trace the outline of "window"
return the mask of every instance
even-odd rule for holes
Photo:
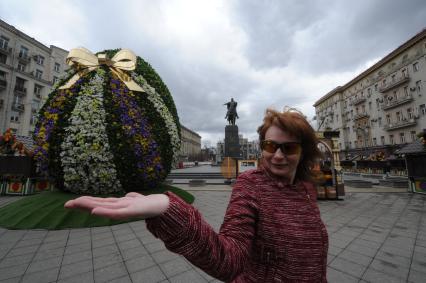
[[[408,119],[412,119],[413,117],[413,115],[412,108],[407,108],[407,115]]]
[[[422,88],[422,84],[421,80],[417,81],[416,82],[416,89],[418,93],[420,93]]]
[[[378,120],[378,126],[381,127],[382,125],[382,117],[379,117]]]
[[[28,50],[29,52],[28,48],[27,48],[23,46],[21,46],[20,51],[18,56],[21,58],[27,58],[28,56]]]
[[[59,63],[55,63],[54,66],[54,71],[59,72],[60,70],[60,64]]]
[[[57,76],[53,76],[53,84],[56,84],[58,81],[59,80]]]
[[[415,72],[419,71],[419,66],[418,62],[414,62],[416,63],[413,63],[413,71]]]
[[[408,87],[409,86],[405,86],[404,89],[404,93],[405,97],[408,97],[409,96]]]
[[[417,136],[416,138],[416,132],[415,131],[411,131],[410,134],[411,140],[412,142],[416,141]]]
[[[41,65],[45,64],[44,63],[45,58],[43,56],[39,55],[37,57],[37,64]]]
[[[385,145],[385,137],[383,136],[381,136],[381,145]]]
[[[43,87],[39,85],[35,84],[34,89],[34,93],[37,98],[41,98],[41,92]]]
[[[17,71],[24,72],[25,72],[26,65],[21,63],[18,63],[17,69],[19,70]]]
[[[375,84],[374,88],[376,92],[378,89],[378,84]]]
[[[376,105],[377,109],[380,109],[380,103],[379,99],[376,99]]]
[[[389,135],[389,140],[390,144],[392,144],[393,146],[394,142],[394,136],[393,135]]]
[[[19,123],[19,115],[14,115],[13,113],[11,117],[10,118],[11,123],[12,122]]]
[[[37,69],[35,75],[36,78],[38,79],[42,79],[43,71]]]
[[[365,114],[365,105],[360,106],[362,107],[362,113]]]
[[[372,109],[372,103],[371,101],[368,103],[369,107],[370,112]]]
[[[372,93],[372,92],[371,88],[367,88],[369,89],[367,90],[369,95],[373,94]]]
[[[400,122],[402,120],[402,116],[401,116],[400,112],[396,112],[396,117],[398,122]]]
[[[392,82],[395,82],[396,80],[396,75],[394,74],[391,76]]]
[[[386,85],[386,80],[385,78],[382,82],[382,86],[385,87]]]
[[[3,54],[0,54],[0,63],[6,64],[7,60],[7,56]]]
[[[402,72],[402,78],[406,78],[407,76],[407,74],[406,69],[403,69]]]
[[[0,36],[0,48],[6,50],[7,50],[9,41],[9,38],[8,38],[4,36]]]
[[[377,139],[375,138],[373,138],[373,146],[376,146],[377,144]]]
[[[421,104],[419,107],[419,111],[423,117],[424,116],[426,115],[426,106],[425,104]]]
[[[390,124],[391,122],[390,118],[390,114],[387,114],[386,117],[387,124]]]
[[[405,143],[405,138],[404,133],[400,133],[400,142],[401,144]]]

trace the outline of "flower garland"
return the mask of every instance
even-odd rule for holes
[[[49,155],[50,145],[50,137],[66,107],[66,104],[73,104],[72,98],[78,93],[80,86],[83,81],[81,78],[74,85],[71,89],[65,90],[55,90],[50,96],[51,100],[46,101],[39,113],[38,120],[35,127],[34,134],[35,145],[34,154],[34,158],[38,165],[38,171],[43,175],[47,176],[48,174]]]
[[[144,89],[147,95],[148,100],[153,104],[156,110],[164,120],[169,136],[170,136],[171,144],[173,151],[173,163],[177,162],[180,148],[180,140],[177,126],[170,112],[164,103],[160,96],[153,87],[151,87],[141,75],[137,75],[133,73],[132,75],[134,80]]]
[[[117,171],[113,161],[113,156],[111,152],[105,127],[106,113],[103,107],[103,88],[105,71],[102,69],[98,69],[96,74],[87,84],[83,85],[79,94],[76,105],[71,114],[70,124],[65,130],[66,135],[61,147],[61,163],[64,175],[64,188],[69,191],[76,193],[91,193],[100,194],[123,193],[123,189],[120,182],[117,178]]]
[[[150,131],[151,130],[148,121],[142,115],[144,111],[136,102],[133,92],[128,90],[126,86],[119,80],[113,77],[112,76],[110,84],[112,95],[112,102],[117,115],[124,131],[125,136],[132,141],[133,150],[137,161],[136,164],[137,172],[143,179],[148,181],[147,185],[151,187],[155,186],[158,180],[162,179],[164,174],[164,169],[161,161],[161,157],[157,149],[158,147],[157,143],[152,139]]]

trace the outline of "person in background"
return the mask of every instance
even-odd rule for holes
[[[145,196],[135,193],[128,193],[124,198],[98,198],[85,196],[69,201],[65,204],[66,208],[86,209],[95,215],[118,219],[137,217],[145,218],[148,230],[163,241],[169,250],[182,255],[198,267],[217,279],[227,282],[327,282],[326,276],[328,245],[328,234],[320,216],[320,212],[316,202],[316,190],[312,168],[321,155],[317,145],[318,141],[314,131],[301,113],[289,108],[281,112],[267,108],[262,124],[258,129],[260,143],[263,154],[259,168],[247,171],[241,174],[235,183],[223,222],[218,233],[205,221],[199,211],[170,192]]]

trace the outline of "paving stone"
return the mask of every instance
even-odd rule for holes
[[[188,271],[181,273],[171,278],[169,278],[169,281],[172,283],[180,283],[195,282],[200,283],[204,282],[208,282],[208,281],[204,279],[201,275],[194,270],[188,270]]]
[[[0,281],[3,280],[12,278],[23,275],[28,266],[28,264],[21,264],[23,265],[19,265],[0,269]]]
[[[131,249],[137,247],[142,246],[142,244],[138,239],[134,238],[132,239],[127,241],[121,242],[119,240],[118,245],[120,249],[120,250],[124,250]]]
[[[43,242],[43,238],[34,238],[32,239],[22,239],[16,244],[14,248],[28,247],[31,246],[38,246]]]
[[[335,256],[342,252],[343,249],[339,247],[333,246],[331,243],[328,250],[328,253]]]
[[[132,230],[130,233],[121,235],[114,235],[117,242],[123,242],[128,241],[134,239],[136,239],[137,238],[135,234],[134,234]]]
[[[116,240],[114,239],[112,235],[109,235],[109,237],[107,237],[95,240],[92,241],[92,248],[96,249],[97,248],[110,245],[113,244],[115,244]],[[101,233],[100,235],[102,235]]]
[[[21,255],[12,257],[8,257],[0,261],[0,269],[7,267],[9,267],[24,264],[29,264],[32,260],[34,256],[33,254],[24,254],[26,255]]]
[[[357,278],[361,278],[366,268],[366,266],[361,265],[344,259],[342,258],[337,257],[331,262],[329,266],[335,269],[349,274]]]
[[[119,252],[115,252],[109,254],[93,258],[93,262],[94,268],[95,270],[106,267],[107,266],[119,263],[123,261],[123,260]]]
[[[185,260],[181,258],[178,258],[173,260],[160,264],[160,267],[163,271],[167,277],[172,277],[175,275],[186,271],[192,269],[191,265],[188,264]]]
[[[29,246],[31,247],[27,247],[15,248],[11,249],[7,255],[8,257],[11,256],[13,257],[14,256],[29,254],[34,254],[37,250],[40,247],[38,246]]]
[[[159,241],[152,243],[143,246],[145,246],[145,247],[150,253],[154,253],[160,251],[167,249],[166,248],[163,242]]]
[[[79,237],[74,237],[70,235],[70,238],[68,239],[67,246],[82,244],[86,244],[88,243],[90,244],[92,240],[90,235],[87,235]]]
[[[74,253],[86,251],[92,249],[91,243],[89,242],[85,242],[87,243],[83,243],[72,245],[67,245],[65,248],[65,255],[69,255]]]
[[[157,266],[152,266],[152,267],[139,271],[131,273],[130,272],[130,276],[133,282],[139,282],[148,283],[159,282],[166,279],[166,277],[159,267]],[[193,282],[198,282],[196,281],[186,281],[186,283]]]
[[[143,256],[127,260],[124,263],[129,273],[133,273],[138,271],[146,269],[157,264],[154,260],[150,255],[146,255],[144,256]]]
[[[106,282],[110,281],[114,279],[120,278],[126,275],[128,275],[128,273],[123,263],[117,263],[117,264],[106,266],[108,267],[101,268],[94,271],[94,274],[95,282]],[[138,282],[146,282],[144,281],[135,281]]]
[[[112,238],[114,237],[112,231],[108,230],[106,231],[99,231],[96,233],[95,234],[92,230],[91,238],[93,242],[94,242],[101,239],[108,238]]]
[[[36,261],[45,260],[51,258],[58,257],[62,257],[64,253],[65,249],[65,247],[63,247],[59,248],[50,250],[39,250],[35,255],[33,260]]]
[[[91,272],[88,272],[76,274],[70,277],[58,280],[57,282],[60,283],[92,283],[94,282],[94,278],[93,271],[89,271]]]
[[[362,278],[363,279],[368,282],[381,283],[404,283],[407,281],[406,280],[400,277],[396,277],[382,272],[376,270],[372,268],[368,268],[367,270]]]
[[[54,241],[56,242],[51,242],[45,243],[43,242],[39,247],[39,251],[45,251],[54,250],[60,248],[64,248],[66,245],[66,241]]]
[[[108,281],[108,283],[132,283],[132,281],[129,275],[126,275],[126,276],[111,280]]]
[[[380,251],[376,254],[376,259],[381,259],[385,261],[393,263],[404,267],[409,268],[411,263],[411,259],[406,257],[400,256],[392,253]]]
[[[126,260],[133,259],[133,258],[142,256],[147,255],[149,254],[147,250],[142,246],[141,246],[130,249],[124,250],[121,251],[121,252],[123,259]]]
[[[116,253],[120,251],[115,243],[110,245],[100,247],[98,248],[93,249],[93,256],[94,258],[97,257],[113,253]]]
[[[412,283],[424,283],[426,278],[426,272],[423,272],[415,270],[410,270],[409,274],[408,281]],[[426,271],[425,269],[424,271]]]
[[[377,252],[376,250],[366,246],[353,243],[351,243],[346,249],[350,251],[356,252],[370,257],[374,257]]]
[[[151,255],[157,263],[162,263],[170,260],[175,259],[180,257],[181,256],[168,250],[161,250],[163,251],[156,252],[152,254]]]
[[[70,264],[62,265],[60,271],[59,275],[59,279],[67,279],[65,278],[73,277],[80,274],[87,273],[92,273],[93,271],[93,267],[92,260],[83,260],[85,261],[80,261]],[[91,278],[93,279],[93,273]]]
[[[79,252],[66,255],[65,254],[62,261],[62,265],[65,265],[81,261],[90,260],[92,260],[92,251],[90,250],[87,251]]]
[[[40,271],[42,272],[28,273],[27,271],[23,277],[21,282],[24,283],[41,283],[56,282],[59,270],[59,267],[54,267],[56,268]]]
[[[367,266],[372,262],[373,258],[359,253],[348,250],[343,250],[338,256],[338,258],[341,258],[346,260],[352,262],[365,266]]]
[[[28,268],[27,273],[31,273],[41,271],[50,269],[58,267],[61,265],[62,257],[54,257],[56,258],[45,259],[47,260],[35,261],[31,262],[30,266]]]
[[[370,267],[381,272],[388,274],[395,277],[400,277],[404,279],[408,277],[409,268],[381,259],[375,258],[371,264]]]
[[[350,275],[335,269],[328,267],[327,272],[327,281],[330,283],[358,283],[359,279],[360,278],[356,278]]]

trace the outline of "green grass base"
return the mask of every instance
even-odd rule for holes
[[[53,192],[46,192],[25,197],[4,207],[0,208],[0,227],[11,229],[45,229],[54,230],[70,228],[78,228],[108,226],[138,220],[134,219],[125,221],[121,220],[113,220],[91,215],[90,213],[74,210],[64,208],[64,203],[69,200],[79,197],[80,195],[58,191]],[[155,190],[143,192],[146,195],[154,193],[162,193],[166,191],[171,191],[180,197],[188,203],[193,203],[194,199],[193,195],[183,190],[176,187],[163,185]]]

